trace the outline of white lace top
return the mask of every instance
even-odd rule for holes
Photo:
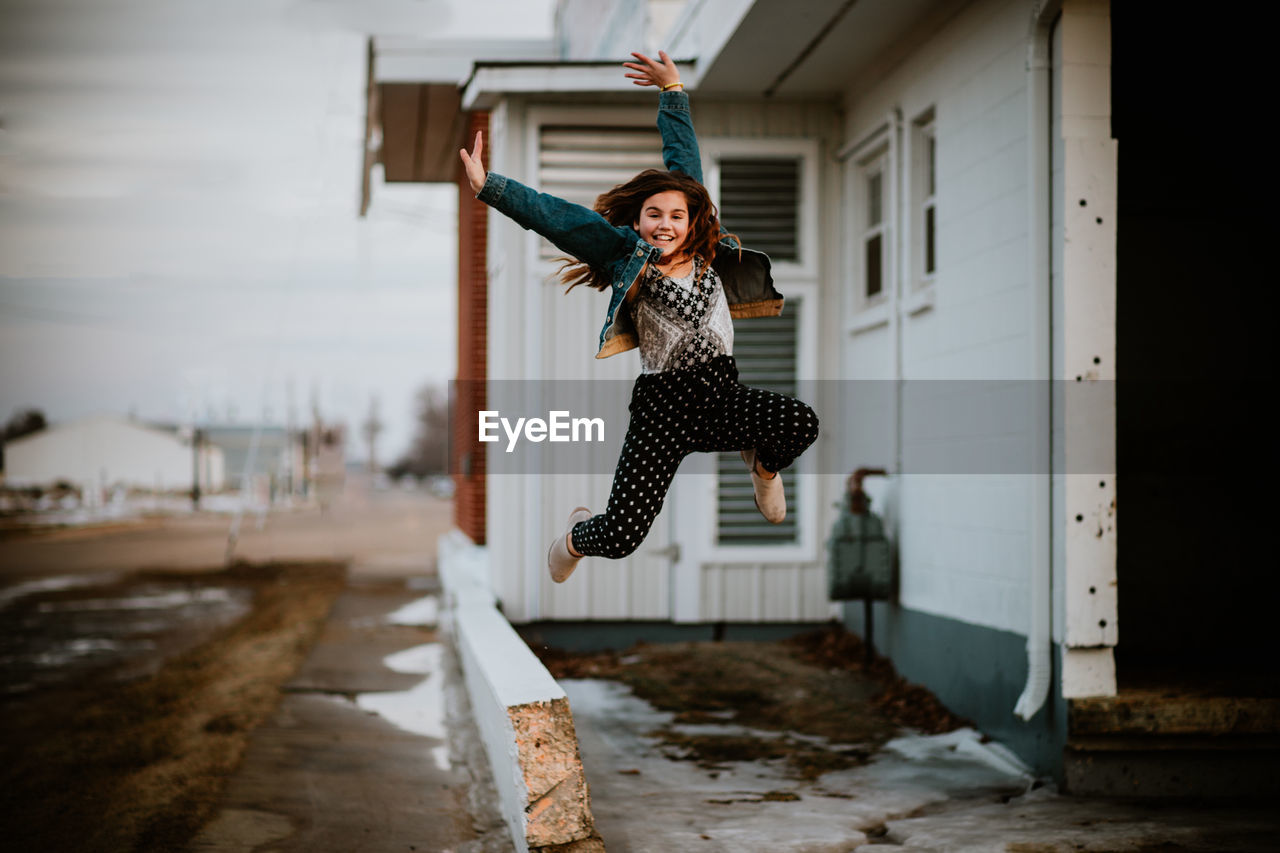
[[[677,279],[666,276],[651,264],[647,269],[632,307],[637,333],[643,372],[653,373],[695,366],[719,356],[732,354],[733,336],[732,320],[719,275],[699,257],[695,257],[693,267],[687,276]]]

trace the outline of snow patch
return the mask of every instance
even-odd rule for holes
[[[436,766],[442,770],[450,770],[444,691],[436,680],[443,678],[443,647],[436,642],[406,649],[388,656],[383,660],[386,666],[396,672],[427,675],[424,680],[409,690],[358,694],[356,698],[357,707],[377,714],[402,730],[432,738],[437,742],[429,749]]]
[[[438,622],[438,600],[436,596],[431,595],[406,604],[384,618],[387,623],[396,625],[434,627]]]

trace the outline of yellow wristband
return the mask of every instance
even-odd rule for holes
[[[677,82],[660,87],[660,92],[665,92],[669,90],[678,86],[683,88],[683,83],[678,81]]]

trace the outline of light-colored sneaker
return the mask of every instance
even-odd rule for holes
[[[573,556],[568,548],[567,539],[574,526],[578,523],[590,519],[593,515],[590,510],[585,507],[577,507],[570,514],[565,532],[554,540],[549,549],[547,558],[551,579],[556,583],[564,583],[573,572],[581,558]]]
[[[774,524],[782,523],[786,515],[786,499],[780,472],[767,479],[759,476],[756,472],[756,449],[741,450],[741,455],[750,472],[756,506],[766,520]]]

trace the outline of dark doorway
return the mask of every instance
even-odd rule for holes
[[[1275,456],[1264,411],[1274,392],[1272,237],[1269,226],[1275,154],[1270,118],[1272,72],[1261,66],[1272,49],[1248,43],[1250,23],[1221,9],[1186,17],[1142,4],[1112,3],[1112,114],[1119,149],[1117,386],[1119,642],[1117,664],[1120,687],[1177,683],[1199,690],[1274,694],[1277,643],[1274,555],[1261,548],[1273,524]]]

